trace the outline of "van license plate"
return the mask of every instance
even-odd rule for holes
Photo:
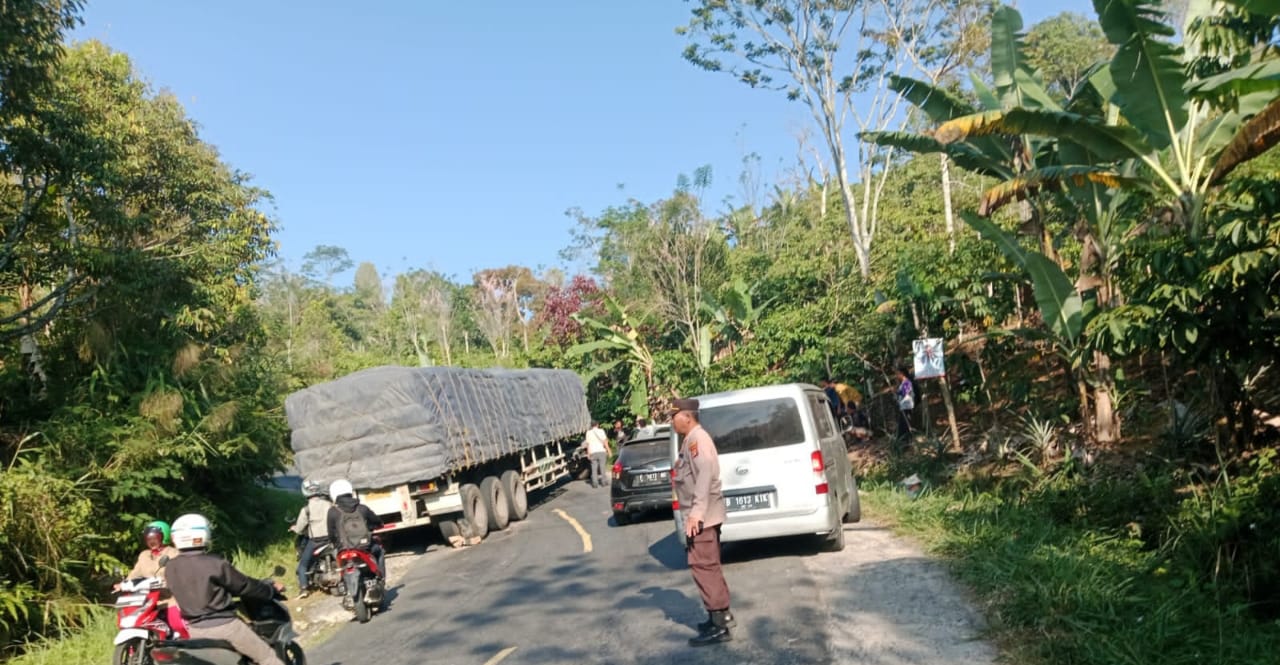
[[[761,492],[757,493],[729,496],[725,496],[727,512],[733,512],[772,508],[774,503],[774,498],[775,494],[772,492]]]

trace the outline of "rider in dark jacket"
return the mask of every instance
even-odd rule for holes
[[[181,553],[166,564],[166,582],[183,615],[191,638],[225,640],[237,651],[260,665],[284,665],[272,647],[236,615],[235,596],[267,600],[285,589],[281,583],[257,580],[246,576],[221,557],[207,552],[212,540],[212,533],[207,519],[200,515],[188,514],[180,517],[172,524],[172,540]]]
[[[359,502],[349,481],[337,480],[330,485],[330,495],[334,503],[327,514],[327,528],[331,538],[343,546],[354,546],[342,543],[341,517],[343,513],[357,512],[364,517],[365,523],[370,533],[383,526],[382,520],[370,509]],[[379,543],[372,541],[367,546],[368,551],[375,556],[378,576],[385,579],[385,552]]]

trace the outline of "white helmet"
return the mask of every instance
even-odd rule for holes
[[[173,523],[171,530],[171,535],[174,546],[181,550],[192,549],[201,549],[208,548],[212,543],[212,530],[208,521],[204,516],[197,514],[184,514]]]
[[[354,496],[354,491],[350,482],[345,479],[340,479],[332,482],[329,488],[329,494],[332,500],[336,501],[338,497],[349,494]]]
[[[315,496],[325,496],[326,493],[322,483],[314,480],[304,480],[301,487],[303,495],[308,498]]]

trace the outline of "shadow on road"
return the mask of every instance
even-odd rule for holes
[[[680,543],[675,533],[671,532],[661,539],[649,546],[648,550],[651,557],[657,561],[664,567],[670,570],[682,570],[687,568],[687,555],[686,550]]]
[[[665,621],[692,627],[703,618],[700,600],[688,596],[682,591],[667,588],[651,586],[638,590],[643,596],[628,596],[617,603],[618,610],[654,608],[661,610]]]

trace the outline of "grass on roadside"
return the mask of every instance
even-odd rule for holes
[[[1149,504],[1170,503],[1172,511],[1144,521],[1141,497],[1108,504],[1099,484],[1073,480],[1019,493],[981,492],[955,484],[927,491],[913,500],[891,483],[872,484],[863,500],[869,511],[948,559],[958,577],[981,596],[993,635],[1011,661],[1057,665],[1132,665],[1249,664],[1273,662],[1280,650],[1280,621],[1257,615],[1258,604],[1240,600],[1240,578],[1227,578],[1223,561],[1213,561],[1223,533],[1231,533],[1232,521],[1267,509],[1261,506],[1208,507],[1203,498],[1170,499],[1167,495]],[[1265,542],[1252,551],[1265,557],[1274,544]],[[1252,566],[1253,575],[1265,571],[1266,563]],[[1237,486],[1232,501],[1246,493]]]

